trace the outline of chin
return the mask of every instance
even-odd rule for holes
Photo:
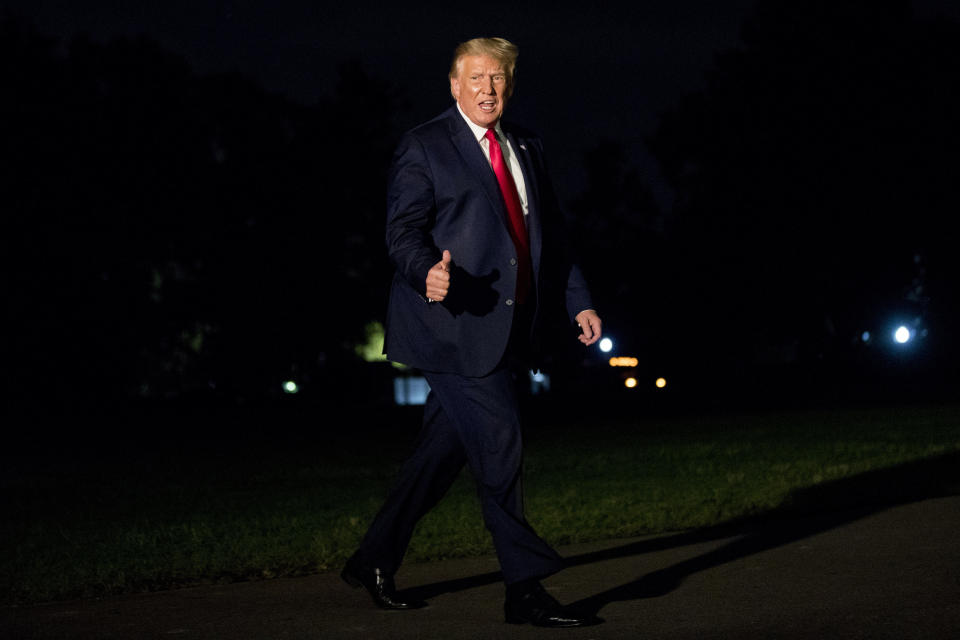
[[[500,117],[500,113],[490,113],[482,112],[478,119],[486,125],[489,126],[494,125],[498,121]]]

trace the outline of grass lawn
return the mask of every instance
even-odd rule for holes
[[[405,412],[391,418],[390,429],[359,428],[344,435],[341,420],[325,424],[319,411],[280,415],[210,415],[181,420],[174,430],[167,416],[129,425],[109,443],[75,441],[75,446],[52,453],[37,448],[7,457],[0,475],[0,602],[31,602],[336,570],[353,550],[385,494],[415,434],[418,415]],[[789,514],[918,497],[957,488],[956,458],[960,449],[960,406],[906,407],[661,417],[620,415],[592,420],[541,415],[527,430],[525,493],[528,517],[544,538],[557,544],[698,528],[781,512]],[[469,473],[464,473],[441,504],[420,523],[407,555],[408,562],[492,552]],[[877,483],[875,473],[923,460],[930,464],[910,467],[930,470]],[[192,431],[218,420],[217,437]],[[812,499],[810,489],[825,488]]]

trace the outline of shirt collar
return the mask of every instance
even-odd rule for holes
[[[477,125],[471,120],[466,115],[460,106],[458,101],[456,105],[459,112],[471,130],[478,143],[486,137],[487,128]],[[494,128],[498,139],[504,139],[504,136],[499,119]]]

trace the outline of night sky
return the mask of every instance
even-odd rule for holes
[[[82,33],[98,41],[145,34],[188,61],[200,73],[235,71],[247,74],[267,89],[309,104],[332,92],[338,63],[358,59],[373,75],[400,90],[410,106],[395,118],[402,131],[430,118],[450,103],[445,71],[454,45],[478,35],[500,35],[519,45],[518,89],[507,116],[539,131],[549,146],[561,196],[573,194],[583,184],[578,162],[581,153],[601,139],[614,139],[625,145],[660,200],[668,203],[669,195],[642,141],[655,128],[659,114],[684,93],[700,88],[716,54],[738,46],[741,24],[756,3],[752,0],[666,0],[588,5],[563,0],[538,7],[517,2],[457,3],[444,2],[392,3],[363,1],[333,2],[294,0],[288,2],[184,0],[149,2],[42,0],[6,0],[1,4],[34,21],[41,31],[65,40]],[[949,0],[913,0],[915,15],[960,18],[960,6]]]
[[[373,75],[401,90],[410,107],[395,118],[400,128],[405,130],[435,115],[450,103],[446,74],[451,51],[458,42],[480,35],[501,35],[519,44],[518,88],[508,116],[540,131],[550,146],[560,188],[571,192],[580,185],[576,165],[581,151],[605,136],[629,144],[637,162],[649,172],[657,171],[642,146],[642,137],[650,133],[660,112],[681,94],[698,86],[716,51],[737,45],[739,25],[754,1],[736,0],[720,3],[698,0],[629,4],[629,8],[604,3],[585,12],[583,3],[551,2],[548,9],[534,9],[518,3],[484,3],[482,11],[467,3],[291,2],[195,2],[184,0],[145,3],[12,0],[4,3],[19,14],[32,18],[41,31],[67,40],[81,33],[101,42],[119,36],[148,35],[167,49],[185,57],[198,73],[237,71],[250,75],[265,88],[309,104],[333,92],[339,62],[358,59]]]
[[[670,0],[589,5],[563,0],[540,7],[514,2],[461,3],[439,2],[402,3],[291,1],[287,2],[184,0],[149,2],[42,0],[6,0],[1,4],[34,21],[41,31],[67,41],[80,33],[101,42],[119,36],[146,35],[183,57],[200,73],[235,71],[252,76],[262,87],[308,104],[332,93],[339,63],[358,59],[373,76],[400,90],[409,107],[395,117],[402,131],[430,118],[450,103],[445,71],[454,45],[479,35],[500,35],[519,45],[518,88],[507,116],[537,130],[549,146],[561,196],[569,196],[583,186],[578,157],[601,139],[615,139],[625,146],[661,202],[668,204],[670,196],[642,140],[654,130],[660,114],[683,94],[700,88],[716,54],[739,46],[741,26],[756,0]],[[960,6],[949,0],[912,0],[916,16],[960,18]]]

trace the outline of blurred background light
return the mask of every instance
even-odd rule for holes
[[[905,326],[900,325],[895,331],[894,334],[894,340],[900,344],[904,344],[908,342],[911,338],[911,331]]]
[[[611,357],[609,361],[609,365],[613,367],[636,367],[638,364],[638,359],[634,357]]]
[[[550,376],[540,371],[535,372],[531,371],[529,373],[531,385],[531,393],[534,395],[538,395],[550,391]]]
[[[629,377],[625,379],[624,384],[627,388],[634,388],[637,386],[637,382],[636,378],[632,377]]]
[[[354,346],[355,353],[367,362],[375,362],[386,361],[386,356],[383,352],[385,330],[383,324],[377,321],[373,321],[366,324],[364,328],[364,341]]]
[[[408,405],[424,405],[430,389],[426,379],[421,376],[397,376],[394,380],[394,399],[396,404],[401,406]]]
[[[656,379],[655,383],[656,387],[661,389],[665,387],[667,383],[666,382],[665,378],[661,377]]]
[[[282,387],[284,392],[288,394],[294,394],[298,392],[299,388],[296,382],[292,380],[288,380],[283,382]]]
[[[609,338],[602,338],[599,343],[599,347],[602,352],[607,353],[611,351],[613,347],[613,341]]]

